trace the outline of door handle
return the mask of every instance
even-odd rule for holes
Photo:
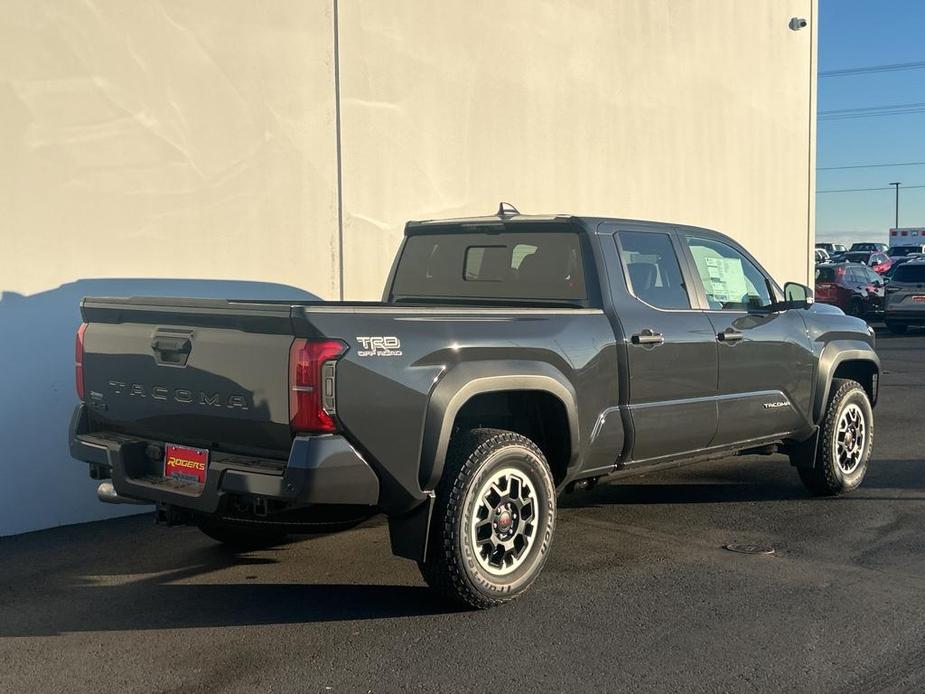
[[[640,332],[631,336],[631,340],[633,344],[646,345],[660,345],[664,343],[664,336],[650,329],[645,329]]]
[[[744,334],[731,328],[727,328],[726,330],[717,334],[717,340],[722,342],[733,343],[743,339],[744,338]]]

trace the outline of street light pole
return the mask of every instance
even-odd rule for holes
[[[888,184],[895,187],[895,223],[894,228],[897,229],[899,228],[899,188],[902,182],[892,182]]]

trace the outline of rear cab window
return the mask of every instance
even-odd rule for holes
[[[501,230],[458,227],[437,227],[412,233],[406,238],[395,272],[390,292],[391,301],[401,303],[514,303],[528,305],[589,306],[589,297],[585,279],[585,253],[580,233],[563,224],[537,224],[523,225],[523,232],[512,225]]]
[[[625,276],[630,290],[637,298],[654,307],[671,310],[691,309],[690,299],[683,278],[678,258],[669,235],[664,233],[621,231],[617,234],[625,270]]]

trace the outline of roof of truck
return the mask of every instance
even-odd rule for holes
[[[676,223],[651,220],[567,214],[514,214],[508,213],[482,216],[441,219],[408,221],[405,227],[405,234],[422,233],[433,227],[459,227],[455,229],[447,229],[442,231],[464,233],[470,227],[503,226],[534,223],[573,224],[584,227],[588,232],[594,232],[600,223],[631,225],[636,227],[653,226],[668,226],[678,229],[684,229],[724,236],[721,232],[711,229]]]

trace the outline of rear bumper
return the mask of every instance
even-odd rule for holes
[[[122,497],[176,506],[205,514],[217,513],[225,496],[234,495],[289,502],[295,505],[323,504],[377,506],[379,497],[379,481],[372,469],[345,438],[334,435],[295,437],[288,461],[264,461],[250,457],[217,454],[210,458],[205,487],[193,494],[188,487],[162,477],[160,461],[150,455],[152,446],[156,449],[164,443],[115,434],[88,431],[85,407],[80,404],[73,414],[69,434],[71,456],[92,465],[100,478],[108,475],[117,494]]]
[[[919,310],[897,310],[888,308],[883,315],[885,320],[906,322],[914,324],[925,324],[925,309]]]

